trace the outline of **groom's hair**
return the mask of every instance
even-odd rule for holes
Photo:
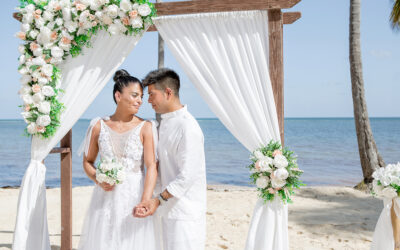
[[[179,75],[174,71],[170,69],[166,68],[163,68],[149,72],[143,81],[142,80],[144,87],[146,87],[150,85],[155,85],[156,89],[164,91],[167,87],[168,88],[172,89],[176,97],[179,97],[180,82]]]

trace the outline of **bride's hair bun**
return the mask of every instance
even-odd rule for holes
[[[113,98],[116,104],[115,94],[117,91],[121,93],[122,93],[123,89],[131,84],[139,84],[140,87],[143,92],[143,86],[140,80],[135,77],[131,76],[126,70],[122,69],[120,70],[118,70],[114,75],[113,79],[115,83],[114,82],[113,94]]]
[[[122,69],[117,71],[115,72],[117,73],[115,73],[113,78],[114,82],[118,82],[122,77],[127,77],[131,76],[126,70]]]

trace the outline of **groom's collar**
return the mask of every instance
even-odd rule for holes
[[[167,119],[169,118],[181,116],[183,114],[187,112],[187,105],[184,105],[183,107],[175,111],[163,114],[161,114],[161,119]]]

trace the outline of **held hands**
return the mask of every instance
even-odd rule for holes
[[[97,183],[103,190],[107,192],[108,191],[112,191],[114,189],[115,185],[111,185],[107,183],[103,182],[99,183]]]
[[[158,198],[153,198],[149,200],[143,201],[139,204],[133,209],[132,213],[134,217],[143,218],[154,214],[159,205],[159,201]]]

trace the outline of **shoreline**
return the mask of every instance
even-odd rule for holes
[[[355,190],[351,187],[335,186],[302,187],[293,198],[294,203],[289,205],[289,222],[288,227],[289,231],[290,249],[297,250],[328,249],[369,249],[375,225],[383,207],[382,201],[364,192]],[[246,241],[248,228],[257,198],[256,188],[252,187],[225,185],[207,185],[207,241],[206,250],[231,249],[243,249]],[[11,249],[15,222],[19,188],[0,188],[0,245],[0,250]],[[83,222],[89,203],[93,186],[73,187],[73,248],[77,248]],[[47,212],[50,240],[53,249],[59,249],[60,243],[60,188],[46,189],[47,205]]]

